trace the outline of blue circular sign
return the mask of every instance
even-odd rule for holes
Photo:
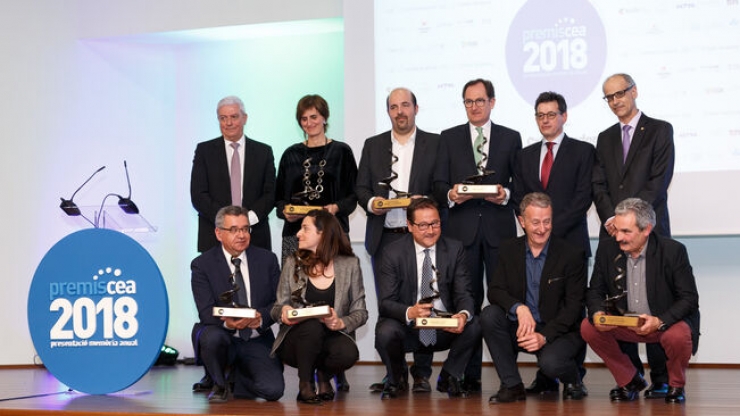
[[[533,105],[540,92],[551,91],[558,92],[565,96],[570,106],[574,106],[584,101],[598,84],[605,67],[607,52],[605,28],[597,12],[588,0],[553,1],[549,0],[528,0],[517,13],[509,29],[506,45],[506,60],[509,76],[518,93],[527,102]]]
[[[168,297],[161,273],[155,262],[145,249],[133,239],[119,232],[105,229],[87,229],[70,234],[54,245],[43,258],[36,271],[29,292],[27,308],[29,328],[34,345],[45,366],[58,380],[74,390],[94,394],[104,394],[122,390],[139,380],[155,362],[165,339],[169,316]]]

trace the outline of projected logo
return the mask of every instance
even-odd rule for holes
[[[168,302],[165,285],[158,267],[146,250],[130,237],[116,231],[101,229],[90,229],[74,233],[61,240],[49,250],[36,270],[28,296],[28,323],[34,345],[46,368],[58,379],[72,389],[87,393],[100,394],[119,391],[133,384],[147,372],[158,356],[166,334],[168,322]]]
[[[600,83],[606,60],[606,39],[604,27],[598,14],[588,0],[553,1],[549,0],[530,0],[521,7],[510,27],[506,44],[506,61],[510,78],[520,96],[527,102],[533,104],[539,94],[545,91],[553,91],[561,93],[572,107],[581,103]]]

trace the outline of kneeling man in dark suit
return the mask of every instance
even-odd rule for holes
[[[253,399],[258,398],[272,401],[281,398],[284,390],[283,367],[278,359],[270,356],[270,351],[275,338],[271,326],[274,322],[270,315],[270,310],[275,303],[280,271],[275,254],[270,251],[250,245],[250,228],[247,209],[240,206],[228,206],[220,209],[216,215],[216,237],[221,244],[207,251],[192,261],[191,266],[192,275],[191,280],[192,290],[200,320],[193,328],[193,345],[196,356],[204,365],[207,375],[192,387],[194,391],[210,391],[208,399],[211,404],[228,401],[230,383],[234,385],[233,396]],[[213,317],[213,306],[225,306],[220,299],[222,294],[238,287],[234,297],[241,306],[246,306],[256,310],[256,318]],[[226,369],[231,368],[232,376],[227,378]]]
[[[583,251],[551,235],[552,227],[552,204],[548,195],[536,192],[525,195],[520,204],[520,223],[526,235],[506,241],[501,247],[499,259],[488,294],[490,305],[481,312],[481,324],[484,337],[501,383],[499,391],[489,399],[489,403],[504,403],[527,399],[516,361],[519,350],[535,354],[541,373],[552,379],[558,379],[564,384],[563,399],[581,399],[588,394],[581,381],[577,357],[585,344],[579,333],[580,322],[582,318],[587,277]]]
[[[437,391],[446,392],[451,397],[468,397],[468,392],[461,386],[461,379],[475,344],[480,342],[480,327],[478,321],[473,319],[474,302],[470,287],[470,278],[466,266],[463,247],[459,241],[441,237],[441,221],[436,203],[427,197],[413,200],[407,211],[407,224],[410,234],[384,248],[378,281],[379,310],[380,316],[376,327],[375,346],[386,368],[388,376],[381,398],[393,398],[406,386],[404,361],[406,352],[424,351],[428,352],[450,350],[437,381]],[[458,321],[455,328],[436,329],[418,329],[414,327],[415,319],[429,317],[436,314],[449,314]]]

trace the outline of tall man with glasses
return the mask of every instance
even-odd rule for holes
[[[214,233],[216,212],[221,208],[230,205],[245,206],[249,211],[249,220],[252,227],[252,243],[256,246],[271,250],[271,238],[268,215],[274,207],[275,191],[275,172],[273,150],[270,146],[247,137],[243,131],[248,118],[242,100],[235,96],[229,96],[220,100],[217,105],[217,116],[222,136],[198,144],[195,151],[192,167],[190,184],[191,202],[198,214],[198,237],[197,248],[199,252],[204,252],[218,244]]]
[[[419,198],[413,200],[407,209],[407,225],[410,232],[401,239],[385,247],[378,282],[380,316],[375,330],[375,346],[385,366],[388,375],[381,398],[388,399],[396,397],[406,371],[404,363],[406,352],[421,351],[430,353],[449,349],[448,356],[443,365],[436,387],[438,391],[447,393],[451,397],[467,397],[468,393],[460,381],[475,344],[480,344],[480,325],[471,312],[474,306],[462,245],[457,241],[441,236],[441,222],[437,204],[429,198]],[[457,320],[457,327],[441,329],[417,329],[413,327],[416,318],[423,318],[445,313]]]
[[[365,246],[371,257],[375,280],[376,294],[379,286],[378,281],[382,259],[383,248],[408,233],[405,208],[384,209],[375,207],[374,203],[393,197],[401,197],[388,187],[381,185],[385,179],[394,190],[408,193],[410,197],[428,196],[432,194],[434,166],[438,151],[439,135],[423,131],[416,126],[415,120],[418,110],[416,96],[407,88],[396,88],[391,91],[386,100],[386,109],[392,126],[391,130],[369,138],[365,141],[358,169],[356,192],[360,206],[366,210],[367,217],[365,241]],[[425,393],[431,391],[430,379],[433,354],[414,353],[414,365],[410,368],[413,379],[412,391],[416,393]],[[370,390],[374,392],[382,392],[385,382],[371,384]],[[407,382],[400,381],[399,388],[403,390],[407,387]]]
[[[552,235],[569,243],[582,251],[585,270],[591,253],[591,249],[587,223],[587,213],[592,203],[591,188],[591,179],[595,158],[595,147],[589,143],[568,137],[563,130],[568,118],[567,104],[563,96],[555,92],[542,92],[535,101],[535,119],[543,139],[524,148],[519,156],[514,177],[515,182],[513,200],[518,214],[522,215],[518,207],[525,195],[534,192],[542,192],[548,195],[552,201]],[[528,393],[539,393],[556,392],[559,388],[557,381],[547,378],[539,370],[534,382],[526,389]],[[582,353],[578,360],[583,377],[585,370],[582,365],[586,352],[584,343]]]
[[[283,367],[279,360],[269,354],[275,339],[271,326],[274,322],[270,316],[270,311],[275,302],[280,273],[276,255],[270,251],[250,245],[251,237],[248,209],[238,206],[226,206],[218,211],[215,217],[215,235],[220,244],[197,257],[191,263],[191,286],[200,321],[194,325],[192,333],[193,345],[197,360],[203,363],[207,375],[192,387],[194,392],[209,391],[208,402],[219,403],[228,401],[232,383],[234,396],[252,399],[259,398],[271,401],[281,398],[284,390]],[[214,317],[212,311],[215,306],[225,306],[221,295],[236,289],[233,299],[239,299],[238,303],[256,310],[256,318],[244,318]],[[226,374],[229,367],[232,374]]]
[[[479,315],[485,295],[484,280],[490,285],[498,257],[498,249],[500,242],[516,236],[516,227],[513,205],[510,201],[514,186],[512,181],[516,158],[522,147],[521,137],[518,132],[492,122],[491,113],[496,102],[493,84],[489,80],[475,79],[465,84],[462,93],[463,102],[469,122],[443,131],[440,136],[440,150],[434,177],[435,196],[438,201],[446,203],[449,212],[444,231],[445,235],[463,242],[467,262],[471,277],[473,295],[475,302],[474,314]],[[483,178],[482,184],[494,185],[498,193],[480,198],[458,192],[458,187],[468,178],[481,173],[478,168],[479,164],[483,165],[484,173],[491,173]],[[482,342],[478,342],[465,374],[465,384],[468,391],[479,392],[481,387]]]
[[[656,214],[655,233],[665,237],[671,236],[667,197],[667,192],[674,172],[674,154],[673,127],[668,122],[648,117],[637,108],[638,86],[629,74],[615,74],[606,79],[603,85],[604,99],[613,113],[618,117],[618,123],[599,133],[596,149],[598,162],[593,170],[593,196],[596,209],[603,226],[600,233],[601,238],[615,235],[614,218],[615,205],[628,198],[639,198],[651,204]],[[664,398],[668,388],[668,377],[665,364],[665,355],[659,344],[647,344],[647,356],[651,371],[651,385],[644,395],[648,398]],[[644,371],[635,344],[624,344],[625,351],[629,353],[637,369]]]
[[[586,296],[590,316],[581,323],[581,335],[602,359],[619,385],[610,395],[611,401],[632,401],[639,398],[639,393],[647,384],[626,355],[620,350],[619,341],[662,345],[667,354],[669,387],[664,396],[667,403],[681,403],[685,401],[685,374],[691,355],[697,351],[699,334],[699,297],[695,279],[686,249],[681,243],[653,232],[657,216],[649,202],[636,198],[629,198],[619,203],[615,209],[615,239],[601,239],[596,253],[594,269]],[[606,314],[619,314],[630,312],[639,316],[640,321],[636,327],[611,326],[601,322],[600,317]]]

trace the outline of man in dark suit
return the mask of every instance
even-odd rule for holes
[[[280,271],[275,254],[262,248],[250,246],[250,228],[247,209],[239,206],[228,206],[219,210],[215,218],[216,227],[215,236],[221,244],[207,251],[192,261],[191,286],[200,321],[194,325],[192,334],[194,351],[206,369],[206,376],[192,387],[194,391],[210,391],[208,401],[217,403],[227,401],[231,382],[234,387],[233,395],[237,397],[258,398],[272,401],[281,398],[284,390],[283,367],[279,360],[269,355],[275,338],[270,327],[274,322],[270,316],[270,310],[275,303]],[[240,298],[239,304],[256,310],[256,318],[213,317],[214,306],[226,306],[220,299],[221,295],[238,287],[235,298]],[[226,374],[228,367],[231,371],[231,376]]]
[[[535,118],[543,140],[523,149],[518,159],[514,179],[515,184],[513,200],[516,208],[525,195],[532,192],[544,192],[552,199],[552,236],[565,240],[573,246],[581,248],[586,266],[591,253],[587,222],[587,213],[592,203],[591,190],[591,180],[595,158],[595,151],[592,144],[567,137],[562,126],[568,121],[567,105],[563,96],[554,92],[543,92],[537,98],[535,104]],[[549,380],[538,371],[535,381],[526,389],[528,393],[545,393],[558,390],[557,380]],[[582,364],[586,354],[585,346],[579,361],[584,374]]]
[[[388,376],[381,398],[396,398],[405,370],[403,362],[405,353],[419,350],[428,352],[450,350],[437,381],[437,391],[446,392],[451,397],[467,397],[468,393],[460,383],[474,344],[480,344],[480,327],[478,321],[471,313],[474,303],[470,290],[469,277],[464,259],[464,250],[460,243],[451,239],[441,238],[441,222],[436,203],[427,197],[413,200],[407,211],[407,225],[411,233],[385,247],[379,278],[379,294],[380,316],[376,326],[375,346],[386,368]],[[413,324],[417,318],[429,317],[434,313],[449,313],[457,322],[457,327],[441,329],[415,329]]]
[[[691,355],[697,351],[699,332],[699,298],[695,280],[685,246],[676,241],[653,232],[657,216],[649,202],[636,198],[629,198],[617,205],[614,218],[615,238],[601,239],[597,250],[594,268],[586,298],[590,319],[584,319],[581,326],[582,336],[596,353],[602,358],[616,380],[619,389],[611,395],[611,401],[631,401],[639,398],[639,392],[647,386],[639,371],[635,369],[628,356],[620,350],[618,341],[653,343],[661,344],[667,355],[669,387],[664,400],[670,403],[685,402],[685,374]],[[604,325],[599,318],[606,314],[623,314],[628,312],[639,316],[641,322],[635,327]]]
[[[360,205],[365,209],[367,216],[365,242],[366,248],[371,257],[375,279],[376,295],[379,285],[378,280],[383,248],[393,242],[403,238],[408,232],[406,221],[406,212],[404,208],[385,209],[372,207],[374,202],[397,196],[396,193],[381,185],[380,181],[389,178],[393,179],[389,184],[396,190],[406,192],[412,197],[432,195],[433,174],[439,141],[439,135],[425,132],[415,126],[415,117],[418,112],[418,107],[415,95],[407,88],[395,88],[388,96],[386,102],[387,111],[392,125],[391,130],[370,138],[365,141],[359,165],[356,192]],[[428,380],[431,375],[432,354],[415,353],[411,372],[414,380],[412,391],[421,393],[432,391]],[[375,383],[369,389],[379,393],[384,387],[384,383]],[[401,382],[402,389],[407,385]]]
[[[222,136],[197,144],[192,167],[190,188],[192,204],[198,213],[198,252],[204,252],[218,244],[214,233],[216,212],[224,206],[237,205],[247,208],[249,212],[249,220],[252,225],[252,242],[255,246],[271,250],[271,238],[268,217],[274,205],[275,171],[272,147],[244,136],[244,127],[248,119],[243,103],[238,97],[230,96],[219,101],[216,109]]]
[[[664,121],[648,117],[637,108],[638,89],[633,78],[627,74],[615,74],[606,79],[603,85],[604,98],[612,111],[620,121],[599,134],[596,148],[598,161],[593,171],[593,194],[595,207],[603,225],[600,236],[604,238],[614,234],[614,207],[624,199],[634,197],[647,201],[652,205],[656,213],[655,231],[666,238],[671,236],[667,199],[667,191],[672,179],[674,168],[674,149],[672,125]],[[663,398],[668,388],[665,355],[658,344],[647,344],[647,356],[651,371],[652,384],[645,393],[645,398]],[[635,345],[624,344],[624,348],[631,356],[636,368],[642,371],[643,367]]]
[[[435,198],[450,209],[444,232],[446,236],[462,241],[465,248],[466,259],[470,273],[475,304],[474,314],[479,315],[485,294],[483,279],[485,269],[486,282],[490,284],[498,257],[498,249],[500,242],[516,236],[516,229],[513,206],[510,200],[513,189],[513,177],[516,158],[522,147],[520,134],[506,127],[492,123],[489,117],[496,102],[494,88],[489,80],[477,79],[467,82],[463,89],[463,100],[469,122],[441,132],[440,149],[434,176]],[[477,198],[470,195],[458,193],[457,187],[469,177],[481,173],[477,167],[482,164],[485,171],[494,173],[485,177],[482,184],[496,185],[497,193],[483,198]],[[465,372],[465,384],[470,391],[480,391],[482,345],[477,345],[469,366]]]
[[[582,318],[587,275],[583,251],[552,235],[553,225],[553,209],[551,199],[544,193],[530,193],[522,198],[519,220],[526,235],[506,241],[501,247],[500,256],[488,294],[489,304],[481,314],[482,331],[501,382],[499,391],[488,400],[492,403],[504,403],[526,399],[526,393],[516,363],[519,350],[536,355],[540,371],[550,379],[558,379],[565,385],[562,398],[579,400],[588,395],[581,382],[578,358],[585,345],[579,333],[580,322]]]

